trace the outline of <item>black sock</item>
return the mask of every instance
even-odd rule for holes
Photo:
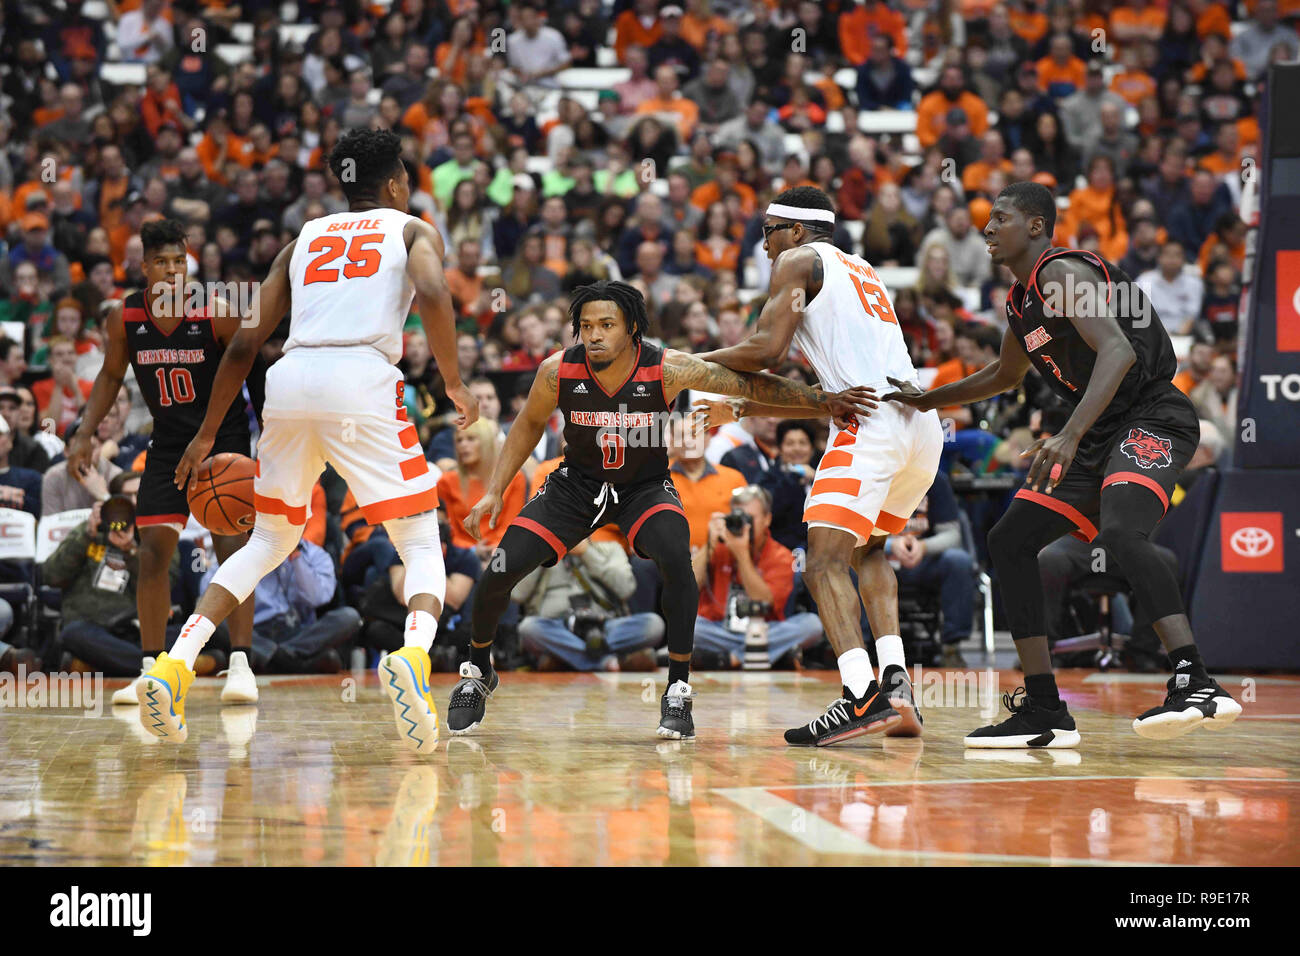
[[[470,648],[470,662],[479,669],[485,678],[492,670],[491,655],[491,643],[486,644],[485,646],[479,647],[471,643]]]
[[[685,683],[689,683],[690,669],[690,661],[676,661],[669,659],[668,687],[680,680]]]
[[[1188,675],[1194,683],[1206,683],[1211,679],[1205,669],[1196,644],[1189,644],[1169,652],[1171,668],[1176,676]]]
[[[1036,704],[1051,709],[1056,709],[1061,704],[1054,674],[1049,674],[1026,675],[1025,680],[1026,688],[1029,696]]]

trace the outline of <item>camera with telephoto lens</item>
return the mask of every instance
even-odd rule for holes
[[[734,536],[742,535],[746,527],[752,525],[752,516],[740,508],[733,508],[724,520],[725,527],[728,533]]]
[[[593,605],[590,596],[586,594],[576,594],[569,598],[571,613],[568,620],[568,629],[586,644],[588,653],[593,656],[597,656],[605,652],[607,647],[605,640],[605,627],[608,616],[604,610]]]
[[[737,617],[746,618],[755,617],[764,618],[772,610],[772,605],[742,596],[735,599],[734,612]]]

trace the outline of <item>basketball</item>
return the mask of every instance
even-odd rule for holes
[[[232,452],[225,452],[206,459],[197,468],[196,482],[192,483],[188,495],[189,507],[196,520],[213,533],[219,535],[237,535],[252,529],[254,523],[253,482],[256,466],[252,458]]]

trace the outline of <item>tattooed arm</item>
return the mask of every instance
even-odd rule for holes
[[[823,279],[821,258],[816,251],[804,245],[784,251],[773,265],[769,296],[757,321],[754,333],[748,338],[734,346],[702,354],[702,358],[735,370],[756,372],[779,365],[788,357],[791,342],[809,299],[820,289]]]
[[[869,415],[874,403],[869,389],[853,389],[836,394],[764,372],[739,372],[691,354],[671,349],[665,353],[663,365],[665,393],[670,402],[684,389],[695,389],[745,398],[744,414],[777,417],[841,416],[848,414]]]
[[[503,494],[541,439],[547,423],[557,406],[559,367],[563,357],[563,352],[557,352],[546,359],[539,368],[524,406],[512,424],[497,458],[494,469],[482,496],[469,513],[464,522],[465,530],[477,541],[480,537],[481,518],[486,513],[490,515],[489,527],[494,530],[497,518],[503,506]]]

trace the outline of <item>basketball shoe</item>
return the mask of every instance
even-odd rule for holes
[[[688,683],[678,680],[668,687],[661,699],[661,720],[656,732],[658,737],[675,740],[693,740],[695,736],[692,711],[693,703],[693,690]]]
[[[881,675],[880,686],[891,706],[902,716],[902,720],[887,728],[885,732],[887,737],[920,737],[923,729],[923,720],[905,669],[897,665],[889,665]]]
[[[485,679],[479,667],[467,661],[460,665],[459,672],[462,679],[453,687],[448,710],[448,728],[453,735],[469,733],[481,724],[485,714],[486,702],[499,686],[499,678],[494,668]]]
[[[842,696],[831,703],[822,715],[805,725],[787,730],[784,736],[787,743],[798,746],[825,746],[860,736],[884,731],[904,720],[880,689],[874,679],[869,685],[862,698],[854,698],[846,686],[842,688]]]
[[[433,754],[437,748],[439,733],[438,716],[429,685],[430,661],[427,652],[417,646],[407,646],[383,657],[378,664],[379,679],[393,703],[395,723],[399,736],[409,748],[422,755]]]
[[[1167,695],[1164,703],[1141,714],[1132,722],[1134,731],[1145,738],[1161,740],[1174,738],[1201,726],[1211,729],[1222,729],[1232,723],[1242,712],[1242,706],[1212,679],[1208,682],[1188,682],[1182,687],[1175,686],[1180,679],[1186,680],[1186,675],[1175,675],[1167,682]]]
[[[184,743],[189,735],[184,706],[196,674],[183,663],[164,652],[159,655],[154,664],[140,679],[138,692],[140,721],[143,727],[155,736],[170,742]]]
[[[246,654],[242,651],[231,654],[226,675],[226,682],[221,693],[221,702],[228,704],[248,704],[257,703],[259,695],[256,678],[248,662]]]
[[[143,657],[141,673],[139,677],[133,680],[126,686],[115,691],[112,697],[112,706],[139,706],[138,688],[140,681],[157,662],[153,656]]]
[[[1022,686],[1010,694],[1002,694],[1002,702],[1011,715],[999,723],[979,728],[965,738],[965,746],[975,748],[1072,748],[1078,746],[1080,739],[1074,720],[1063,700],[1055,710],[1036,703]]]

